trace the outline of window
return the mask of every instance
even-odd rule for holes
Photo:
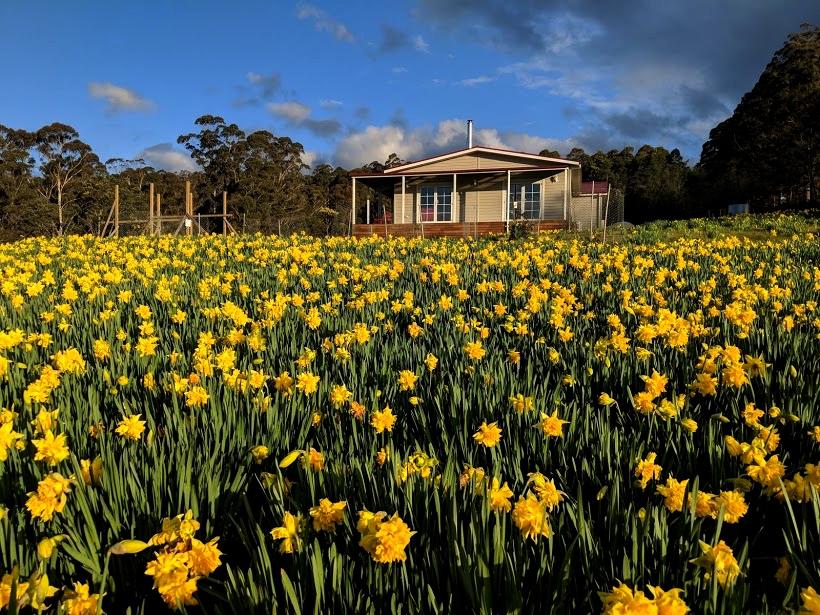
[[[451,187],[439,186],[422,186],[420,190],[420,218],[422,222],[449,222],[452,218],[452,191]]]
[[[435,188],[425,186],[421,188],[420,199],[421,221],[426,222],[435,220]]]
[[[437,212],[436,221],[451,221],[452,217],[451,216],[452,192],[450,187],[438,187],[436,190]]]
[[[539,219],[541,214],[541,183],[533,183],[531,184],[512,184],[509,196],[509,219],[514,220],[522,218],[527,219]]]

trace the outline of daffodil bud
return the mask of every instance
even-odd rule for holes
[[[279,466],[281,468],[286,468],[293,464],[303,453],[305,451],[299,450],[293,450],[280,461]]]
[[[47,560],[51,558],[56,547],[65,537],[65,535],[59,535],[52,537],[47,537],[43,539],[38,543],[37,548],[38,557],[43,560]]]
[[[149,543],[143,541],[130,539],[126,539],[117,543],[110,548],[109,551],[112,555],[133,554],[138,553],[149,547]]]

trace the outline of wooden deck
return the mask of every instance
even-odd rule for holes
[[[500,221],[493,222],[464,223],[450,222],[431,222],[420,224],[413,223],[397,224],[354,224],[352,232],[354,237],[365,237],[373,235],[382,236],[425,237],[455,237],[480,236],[494,234],[502,234],[506,232],[506,222]],[[531,220],[533,230],[538,231],[558,230],[568,228],[565,220]]]

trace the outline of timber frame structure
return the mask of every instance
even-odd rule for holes
[[[147,219],[120,219],[120,212],[119,185],[115,185],[114,198],[107,220],[100,234],[103,237],[119,237],[121,225],[132,225],[143,226],[145,233],[152,236],[159,236],[163,234],[163,223],[176,223],[173,235],[179,235],[182,230],[186,236],[192,236],[196,228],[196,234],[201,234],[205,232],[201,224],[201,219],[222,218],[222,235],[235,234],[235,230],[227,218],[233,216],[227,212],[227,192],[222,192],[222,213],[212,214],[195,214],[193,197],[189,180],[185,181],[185,213],[181,215],[162,215],[161,202],[161,194],[155,192],[154,183],[149,183],[149,213]]]

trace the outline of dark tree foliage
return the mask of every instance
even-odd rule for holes
[[[0,218],[3,222],[0,226],[0,240],[14,239],[18,234],[32,235],[51,231],[50,226],[44,223],[51,218],[47,215],[45,202],[40,196],[33,178],[36,162],[32,154],[35,138],[35,134],[22,130],[16,130],[0,125]]]
[[[383,165],[385,169],[389,169],[400,166],[407,163],[402,159],[395,153],[391,153],[386,161]]]
[[[37,184],[39,193],[46,202],[53,204],[56,211],[56,221],[54,225],[56,234],[61,235],[69,231],[85,232],[89,229],[83,225],[84,213],[78,200],[83,185],[93,181],[96,175],[104,171],[98,158],[89,145],[80,140],[77,131],[70,126],[58,122],[43,127],[36,132],[33,147],[33,154],[39,164],[40,180]]]
[[[309,202],[313,205],[315,215],[310,229],[313,234],[320,235],[327,235],[344,233],[349,223],[351,184],[348,172],[340,167],[333,167],[327,164],[321,164],[316,167],[311,175],[306,177],[307,185],[307,195]]]
[[[573,148],[565,158],[581,163],[583,181],[609,181],[612,187],[624,191],[625,219],[633,223],[662,218],[679,218],[701,213],[690,193],[691,171],[678,149],[669,151],[662,147],[644,145],[635,152],[631,146],[620,150],[598,151],[590,155],[580,148]]]
[[[703,147],[698,169],[704,197],[715,202],[750,202],[758,207],[795,206],[817,203],[820,159],[820,27],[805,24],[799,32],[789,36],[785,45],[776,52],[751,91],[744,95],[732,115],[713,129]]]
[[[235,124],[226,124],[224,118],[217,116],[205,115],[195,119],[195,125],[202,127],[198,132],[179,136],[177,142],[185,146],[193,159],[203,171],[213,192],[234,192],[239,184],[242,171],[242,154],[247,135]]]

